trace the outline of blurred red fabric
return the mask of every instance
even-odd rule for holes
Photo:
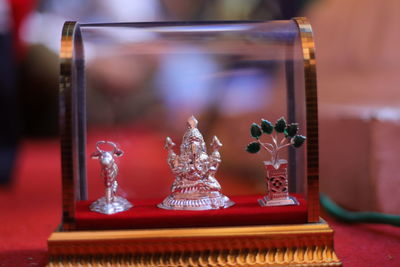
[[[34,9],[36,7],[38,0],[8,0],[10,6],[11,12],[12,22],[11,20],[12,26],[11,24],[13,35],[16,58],[20,61],[25,54],[27,49],[27,45],[23,41],[20,35],[20,32],[24,21]]]
[[[15,171],[14,183],[9,187],[0,189],[0,266],[44,266],[47,262],[47,239],[60,223],[61,217],[61,178],[59,146],[58,140],[42,140],[36,141],[28,140],[21,143],[20,149]],[[400,266],[400,228],[386,225],[362,224],[346,224],[327,218],[329,223],[335,231],[335,251],[345,266]]]

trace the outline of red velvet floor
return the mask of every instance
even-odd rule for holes
[[[133,200],[129,199],[134,207],[124,212],[111,215],[107,215],[91,212],[89,208],[92,201],[81,201],[77,203],[76,214],[77,229],[83,230],[98,229],[145,229],[152,228],[197,227],[234,226],[260,225],[265,223],[274,224],[291,223],[289,224],[303,223],[307,223],[307,205],[305,200],[299,195],[293,195],[299,201],[299,205],[278,206],[266,208],[261,208],[257,201],[261,196],[256,195],[242,196],[230,196],[230,199],[236,204],[231,207],[226,209],[198,211],[178,211],[161,209],[155,206],[164,199]]]
[[[56,228],[60,220],[60,191],[60,162],[58,140],[50,141],[27,141],[22,143],[16,168],[14,184],[7,188],[0,188],[0,266],[44,266],[47,262],[46,250],[47,248],[46,241],[51,232]],[[336,230],[335,241],[335,250],[345,266],[400,266],[400,228],[383,225],[361,224],[353,225],[343,224],[327,217],[329,224]]]

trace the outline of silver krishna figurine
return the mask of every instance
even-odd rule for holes
[[[123,151],[114,143],[110,141],[100,141],[96,143],[96,151],[91,154],[91,158],[98,159],[101,167],[101,176],[104,181],[105,191],[105,195],[94,202],[90,206],[90,210],[92,211],[109,215],[128,210],[130,208],[133,206],[131,203],[124,198],[117,195],[118,184],[117,179],[119,169],[116,163],[115,158],[123,155]],[[107,145],[113,148],[111,151],[102,150],[100,146]]]
[[[219,150],[222,145],[216,136],[213,137],[211,144],[212,153],[208,155],[203,137],[197,127],[198,123],[195,117],[191,116],[187,122],[187,128],[180,147],[180,155],[176,155],[173,149],[175,145],[169,136],[166,139],[165,147],[168,151],[168,163],[175,178],[171,188],[171,194],[167,197],[157,207],[170,210],[209,210],[229,207],[235,204],[229,198],[221,193],[221,187],[216,178],[215,175],[221,161],[221,157]]]

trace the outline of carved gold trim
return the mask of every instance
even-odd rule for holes
[[[340,266],[341,264],[336,255],[333,248],[333,230],[324,222],[312,224],[242,227],[159,229],[149,230],[58,232],[52,234],[48,241],[50,260],[49,266],[81,266],[97,265],[116,266],[269,266]]]
[[[307,194],[308,216],[308,222],[318,222],[319,218],[319,155],[318,132],[318,109],[317,90],[316,69],[315,46],[312,29],[308,19],[303,17],[293,18],[299,28],[302,50],[303,55],[304,73],[306,107],[307,147]]]
[[[186,253],[176,252],[161,256],[161,254],[147,254],[125,255],[99,255],[92,257],[77,257],[52,260],[48,266],[143,266],[290,266],[341,266],[341,263],[331,260],[325,260],[326,257],[331,258],[334,253],[330,248],[317,247],[313,246],[312,247],[262,250],[225,251],[214,251],[192,252]]]

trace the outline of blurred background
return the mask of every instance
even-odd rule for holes
[[[321,1],[221,0],[217,1],[197,0],[188,2],[179,0],[160,1],[154,0],[133,2],[128,0],[106,1],[3,0],[0,5],[0,32],[1,62],[0,68],[1,106],[2,115],[0,180],[2,184],[9,184],[13,176],[13,170],[20,140],[35,138],[58,137],[58,87],[60,35],[64,20],[75,20],[83,23],[98,22],[153,21],[261,20],[288,19],[300,15],[309,17],[314,30],[317,50],[317,65],[320,123],[321,190],[328,193],[339,203],[353,209],[365,209],[396,213],[400,212],[400,201],[393,200],[400,192],[397,163],[398,140],[395,136],[399,121],[398,81],[399,53],[395,53],[394,47],[400,39],[400,34],[390,29],[400,21],[397,15],[398,5],[396,1],[390,1],[377,5],[369,1]],[[122,79],[119,83],[140,83],[138,87],[148,82],[152,62],[148,64],[127,81]],[[112,68],[99,68],[93,72],[99,77],[117,77]],[[108,83],[105,79],[89,79],[89,83]],[[202,60],[205,69],[215,68],[212,63]],[[140,107],[133,111],[141,115]],[[162,75],[167,76],[168,65]],[[182,82],[177,87],[186,85]],[[175,65],[183,64],[175,61]]]
[[[58,134],[58,105],[59,53],[62,24],[67,20],[75,20],[81,23],[147,21],[280,20],[300,16],[308,17],[313,28],[317,51],[317,72],[319,104],[320,152],[320,189],[340,205],[355,211],[374,211],[396,214],[400,213],[400,184],[399,171],[400,139],[396,137],[400,127],[400,54],[397,47],[400,42],[400,2],[396,0],[379,1],[367,0],[193,0],[41,0],[0,0],[0,138],[0,210],[3,214],[0,235],[0,250],[18,250],[18,252],[0,253],[0,260],[14,266],[19,266],[9,260],[20,260],[21,266],[40,262],[45,263],[44,257],[32,256],[32,250],[39,250],[44,256],[46,245],[45,240],[60,221],[61,207],[61,175]],[[100,87],[110,81],[104,77],[120,77],[110,61],[104,68],[93,66],[94,73],[88,73],[89,84]],[[126,84],[148,85],[153,62],[150,58],[140,69],[146,72],[137,72],[126,80],[120,79],[116,87]],[[216,66],[200,59],[199,64],[210,71]],[[142,114],[144,109],[138,101],[132,115]],[[252,86],[263,81],[249,75]],[[181,137],[183,125],[178,123],[177,138]],[[163,74],[167,78],[169,66],[165,65]],[[356,243],[346,240],[350,247],[359,247]],[[186,85],[175,79],[177,87]],[[96,113],[92,113],[92,122],[96,121]],[[394,248],[392,242],[385,248]],[[156,150],[159,143],[150,148]],[[133,68],[128,63],[124,68]]]
[[[7,164],[2,164],[1,179],[2,183],[7,184],[12,178],[12,169],[18,141],[26,137],[31,138],[56,137],[58,133],[58,83],[59,67],[58,54],[60,47],[60,37],[63,23],[68,20],[74,20],[82,23],[101,22],[158,21],[256,20],[289,19],[299,13],[306,6],[306,1],[276,1],[261,1],[257,0],[245,1],[210,1],[196,0],[189,3],[179,0],[163,1],[155,0],[135,2],[120,0],[114,2],[106,1],[55,1],[49,0],[41,1],[17,0],[9,1],[2,1],[3,20],[2,24],[4,40],[4,49],[2,49],[2,76],[1,86],[6,89],[2,91],[3,111],[11,115],[3,117],[5,128],[2,149],[6,153],[2,161],[8,160]],[[104,87],[111,86],[106,77],[112,77],[114,81],[119,79],[119,84],[112,84],[116,89],[127,84],[138,87],[146,84],[152,75],[150,71],[157,62],[147,60],[145,65],[135,69],[142,72],[128,78],[131,80],[122,79],[124,74],[118,76],[117,71],[112,72],[114,68],[102,68],[108,64],[98,64],[92,73],[88,73],[88,83],[97,86],[105,83]],[[216,68],[211,63],[203,60],[204,69]],[[164,76],[171,75],[167,72],[170,66],[165,66]],[[97,119],[104,120],[104,116],[100,114]],[[136,116],[143,115],[136,109]],[[122,62],[127,67],[136,68]],[[185,86],[182,81],[179,86]],[[97,95],[97,101],[101,101]]]
[[[37,199],[36,207],[47,201],[52,201],[51,209],[60,209],[59,185],[60,175],[58,141],[58,90],[59,68],[58,56],[62,26],[65,20],[75,20],[83,23],[141,21],[271,20],[305,16],[311,21],[315,37],[317,52],[317,72],[319,104],[320,150],[320,189],[339,204],[353,210],[376,211],[394,214],[400,214],[400,167],[399,163],[400,141],[396,134],[400,129],[400,53],[396,52],[400,39],[400,22],[400,2],[395,0],[380,1],[364,0],[331,1],[325,0],[193,0],[189,1],[181,0],[111,0],[0,0],[0,110],[1,114],[0,151],[1,208],[10,209],[6,203],[12,199],[21,210],[26,207],[24,202],[18,202],[22,195]],[[32,176],[33,170],[41,171],[33,178],[44,185],[39,189],[32,190],[23,186]],[[121,82],[147,84],[150,78],[144,73],[136,73],[130,80]],[[112,64],[109,68],[97,70],[96,76],[113,75]],[[45,187],[48,176],[57,181],[53,191]],[[214,68],[208,62],[202,61],[205,67]],[[94,83],[108,82],[104,80],[91,79]],[[150,65],[142,66],[142,70],[151,69]]]

